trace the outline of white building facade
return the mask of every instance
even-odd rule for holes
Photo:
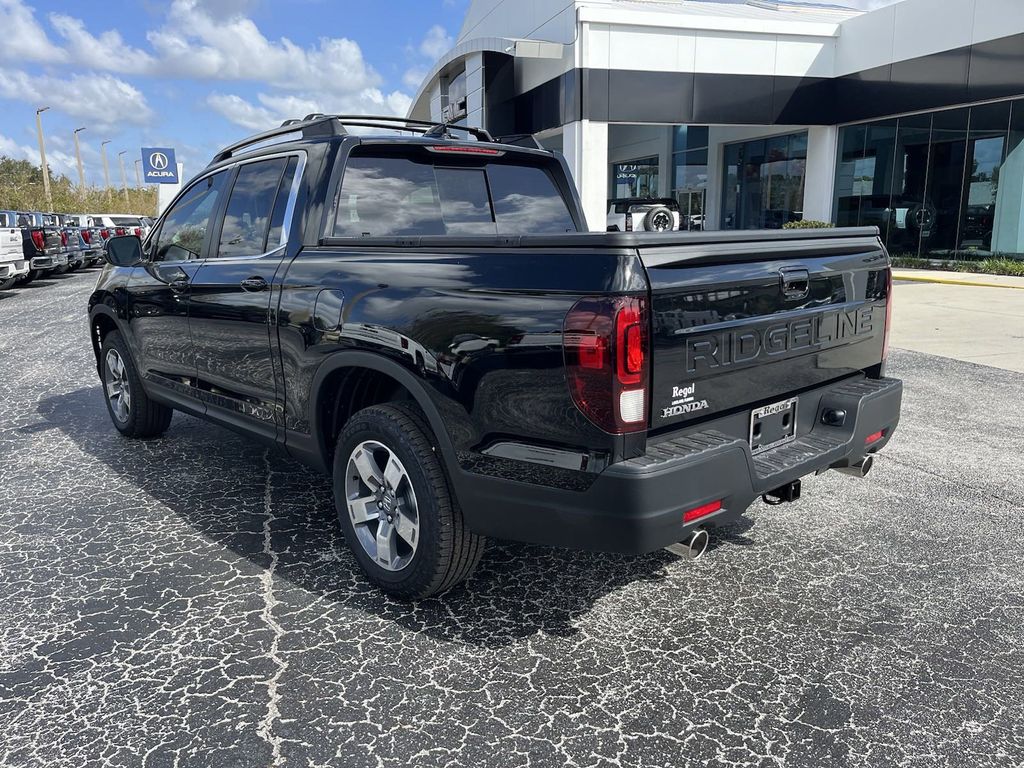
[[[497,136],[529,134],[565,155],[579,189],[591,230],[604,229],[609,198],[672,197],[678,201],[687,227],[713,229],[775,228],[799,219],[879,225],[893,253],[935,257],[1024,252],[1024,4],[1019,0],[908,0],[868,13],[798,2],[679,0],[473,0],[454,48],[438,60],[415,99],[409,116],[483,126]]]

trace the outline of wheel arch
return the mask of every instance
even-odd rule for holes
[[[112,331],[121,329],[112,311],[104,305],[97,305],[91,313],[89,321],[89,333],[98,371],[100,362],[100,346],[103,338]]]
[[[360,351],[341,351],[330,355],[318,368],[313,378],[309,406],[309,423],[314,445],[324,468],[329,474],[333,459],[334,443],[347,418],[358,409],[354,406],[338,411],[338,398],[347,399],[361,407],[397,400],[410,400],[416,404],[427,420],[441,450],[443,461],[450,472],[457,462],[454,444],[434,400],[430,396],[422,379],[398,363],[376,354]],[[374,397],[374,392],[381,393],[381,389],[371,390],[370,396],[361,396],[345,389],[371,381],[374,387],[393,385],[392,397]],[[362,382],[355,382],[356,377],[363,377]],[[337,423],[342,414],[344,419]]]

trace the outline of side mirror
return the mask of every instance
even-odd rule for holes
[[[107,240],[104,249],[104,256],[107,262],[115,266],[126,267],[134,267],[143,261],[141,242],[139,238],[133,235],[127,236],[115,236]]]

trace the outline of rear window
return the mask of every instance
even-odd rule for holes
[[[0,227],[10,227],[14,226],[9,217],[7,213],[0,212]]]
[[[371,237],[441,235],[549,234],[577,231],[569,209],[550,172],[541,167],[490,162],[485,164],[458,163],[462,158],[435,158],[424,152],[422,158],[381,154],[354,154],[348,159],[339,195],[334,235],[341,237]]]
[[[142,225],[139,218],[122,216],[111,216],[110,218],[114,225],[117,226],[137,227]]]

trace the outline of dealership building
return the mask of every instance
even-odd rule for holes
[[[774,228],[801,218],[880,227],[892,253],[940,258],[998,253],[1024,254],[1024,0],[906,0],[865,14],[833,5],[767,0],[472,0],[455,46],[438,60],[418,91],[409,116],[482,126],[497,136],[531,133],[545,146],[563,152],[579,189],[591,229],[605,229],[609,198],[658,197],[677,199],[685,227],[712,229]]]

